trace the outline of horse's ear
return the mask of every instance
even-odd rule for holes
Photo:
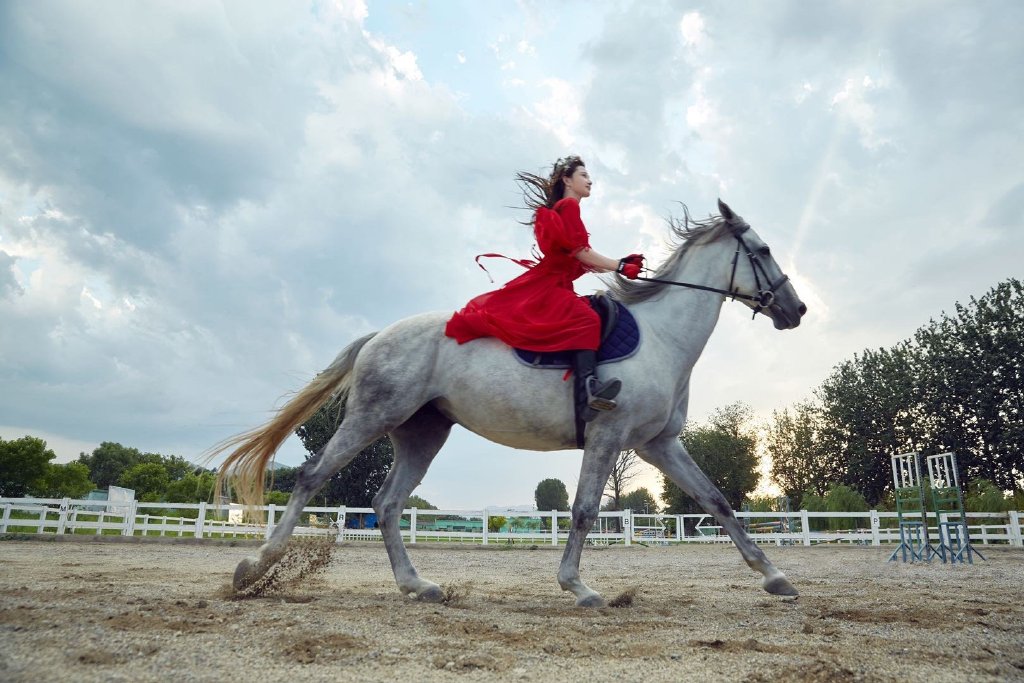
[[[718,201],[718,206],[721,216],[727,220],[732,220],[735,216],[735,215],[729,206],[726,204],[719,198]]]

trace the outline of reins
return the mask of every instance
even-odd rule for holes
[[[683,287],[722,294],[734,300],[741,299],[755,303],[753,310],[754,318],[762,310],[772,305],[775,298],[775,291],[789,279],[784,273],[777,281],[771,282],[766,270],[758,258],[747,246],[741,235],[749,226],[745,226],[733,234],[737,242],[737,248],[733,258],[729,289],[724,289],[690,283],[639,276],[635,279],[643,281]],[[741,249],[745,250],[752,269],[758,293],[754,295],[738,292],[733,286],[740,253]],[[768,284],[768,288],[762,288],[761,275]]]

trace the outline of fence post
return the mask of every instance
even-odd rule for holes
[[[346,509],[344,505],[339,507],[337,518],[337,522],[338,531],[336,539],[336,543],[344,543],[344,532],[346,525]]]
[[[482,544],[487,546],[488,542],[488,536],[489,530],[488,526],[489,520],[489,516],[488,511],[484,508],[482,516]]]
[[[558,543],[557,537],[558,525],[557,510],[551,510],[552,532],[551,544],[556,547]]]
[[[410,543],[416,543],[417,519],[417,507],[411,508],[410,525]]]
[[[1022,538],[1022,531],[1020,521],[1020,511],[1008,511],[1009,523],[1010,544],[1019,547],[1024,546],[1024,538]]]
[[[805,509],[801,509],[800,514],[801,518],[803,545],[806,546],[811,546],[811,541],[808,511]]]
[[[12,507],[12,503],[5,503],[2,518],[0,518],[0,533],[6,533]]]
[[[70,508],[70,498],[64,497],[60,505],[60,511],[56,533],[59,535],[64,535],[68,516],[68,512]]]
[[[45,525],[48,514],[49,508],[45,505],[40,505],[40,513],[38,525],[36,534],[40,534],[44,533]]]
[[[195,538],[199,539],[203,538],[206,510],[206,501],[200,501],[198,509],[198,515],[195,526]]]
[[[129,502],[127,509],[124,527],[122,531],[122,535],[127,536],[134,536],[136,522],[137,508],[138,502],[134,499]]]
[[[269,539],[273,530],[274,525],[275,521],[276,512],[276,508],[275,504],[269,504],[268,509],[267,523],[265,533],[265,539]]]
[[[628,509],[622,511],[622,523],[624,535],[624,545],[627,546],[631,545],[632,540],[633,526],[632,511]]]
[[[880,536],[880,519],[877,510],[870,510],[871,540],[873,546],[880,546],[881,541]]]

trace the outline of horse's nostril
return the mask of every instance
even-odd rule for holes
[[[807,308],[805,304],[801,303],[798,308],[798,311],[801,317],[802,316],[806,314]]]

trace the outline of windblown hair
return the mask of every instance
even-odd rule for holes
[[[684,217],[678,218],[670,215],[667,219],[671,232],[670,240],[675,246],[675,250],[658,268],[652,278],[657,279],[667,279],[687,253],[691,247],[714,241],[725,234],[732,234],[727,221],[721,216],[713,215],[705,219],[695,219],[690,216],[687,205],[681,203]],[[619,277],[606,280],[613,298],[625,304],[636,303],[654,298],[668,289],[672,285],[638,280],[627,280]]]
[[[579,156],[569,156],[557,160],[553,165],[551,173],[546,178],[527,172],[517,172],[516,179],[521,188],[526,206],[532,213],[541,208],[553,208],[554,204],[565,196],[565,178],[571,177],[577,168],[586,166]],[[532,219],[528,224],[532,224]]]

